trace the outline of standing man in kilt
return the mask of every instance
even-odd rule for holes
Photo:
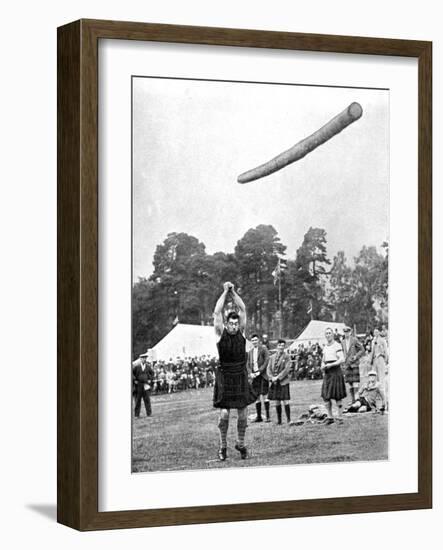
[[[266,418],[265,422],[270,422],[270,406],[268,396],[269,383],[268,382],[267,368],[269,359],[269,353],[267,347],[259,344],[259,339],[257,334],[253,334],[251,337],[252,348],[248,351],[247,368],[249,375],[252,380],[252,384],[253,392],[258,395],[256,405],[257,416],[253,422],[262,422],[262,400],[265,410]]]
[[[240,453],[241,459],[246,459],[248,453],[245,444],[245,436],[247,424],[247,406],[255,402],[257,397],[253,392],[249,382],[246,364],[247,359],[246,348],[246,339],[244,335],[246,323],[246,310],[244,302],[236,292],[232,283],[227,282],[223,285],[224,289],[216,304],[214,312],[214,325],[220,364],[216,371],[216,376],[213,397],[213,406],[220,409],[220,415],[218,425],[220,433],[220,446],[218,454],[220,460],[224,461],[227,457],[227,435],[229,424],[230,412],[233,408],[237,409],[237,430],[238,438],[234,448]],[[231,311],[226,318],[226,323],[224,322],[223,313],[226,301],[229,296],[239,312]]]
[[[348,325],[343,328],[344,333],[344,337],[341,343],[343,349],[345,360],[344,367],[345,365],[345,380],[349,386],[352,404],[355,400],[360,384],[360,375],[359,366],[360,360],[364,353],[364,347],[356,337],[351,334],[351,329]]]
[[[346,388],[343,374],[341,366],[344,362],[343,346],[334,339],[334,335],[331,328],[326,328],[325,335],[327,342],[323,349],[322,368],[324,375],[321,392],[321,396],[325,402],[328,414],[325,424],[330,424],[334,423],[334,418],[332,414],[332,400],[335,400],[338,408],[338,421],[342,423],[342,400],[346,395]]]
[[[290,390],[289,385],[290,381],[291,363],[290,356],[285,351],[285,340],[279,338],[277,345],[277,352],[271,358],[268,365],[268,377],[270,384],[268,396],[269,400],[276,401],[277,423],[282,425],[282,407],[281,403],[283,400],[287,422],[290,423],[290,407],[289,403],[290,397]]]

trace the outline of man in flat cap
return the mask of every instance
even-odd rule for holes
[[[152,412],[150,398],[150,392],[154,376],[154,372],[148,360],[149,353],[140,354],[138,364],[133,366],[132,375],[134,388],[135,402],[135,406],[134,413],[136,418],[140,417],[141,403],[143,399],[147,416],[151,416]]]
[[[345,358],[344,367],[345,382],[349,385],[351,398],[351,403],[354,402],[360,383],[359,362],[364,353],[364,348],[357,337],[353,336],[351,328],[349,326],[345,326],[343,330],[345,336],[341,342]]]

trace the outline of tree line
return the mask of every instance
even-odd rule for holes
[[[306,233],[294,259],[286,258],[286,248],[272,225],[260,225],[248,230],[237,243],[233,253],[218,252],[208,255],[205,245],[195,237],[184,233],[170,233],[164,241],[156,247],[153,260],[154,272],[147,278],[141,278],[133,285],[132,308],[133,352],[135,356],[152,346],[168,332],[176,322],[205,325],[212,324],[212,313],[223,283],[228,280],[234,283],[246,304],[250,329],[276,338],[282,332],[286,338],[295,338],[311,319],[344,322],[356,327],[358,331],[365,332],[378,323],[387,322],[388,292],[388,243],[382,243],[380,252],[375,246],[363,246],[351,266],[342,250],[331,261],[327,255],[327,235],[324,229],[311,227]]]

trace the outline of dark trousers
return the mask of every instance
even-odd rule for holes
[[[140,416],[141,402],[143,398],[147,416],[150,416],[152,412],[150,398],[149,394],[149,390],[145,390],[142,383],[139,382],[137,385],[135,397],[135,408],[134,412],[136,417]]]

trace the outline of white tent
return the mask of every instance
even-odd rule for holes
[[[154,346],[150,351],[150,355],[154,361],[162,360],[167,361],[171,359],[208,355],[217,357],[218,353],[216,343],[215,331],[213,326],[208,326],[194,325],[178,323],[175,327]],[[250,349],[250,344],[247,340],[246,348]]]
[[[175,327],[154,346],[151,351],[153,360],[166,360],[172,359],[198,356],[205,355],[216,356],[217,352],[214,327],[212,326],[207,326],[184,324],[178,323]]]
[[[312,344],[317,343],[324,344],[326,343],[325,332],[326,328],[331,328],[334,333],[336,328],[339,334],[343,334],[343,330],[345,326],[345,323],[329,322],[325,321],[311,320],[305,328],[294,341],[288,349],[296,349],[301,344],[308,345],[310,341]]]

